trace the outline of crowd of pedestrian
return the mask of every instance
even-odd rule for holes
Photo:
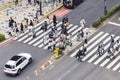
[[[105,50],[105,45],[104,42],[100,42],[102,43],[98,44],[97,51],[97,55],[101,56],[100,57],[105,54],[105,52],[106,52],[106,55],[107,53],[107,57],[105,58],[108,58],[112,60],[115,58],[115,53],[118,53],[119,51],[120,45],[119,40],[117,40],[115,41],[113,36],[111,36],[111,39],[109,43],[110,44],[108,48],[106,50],[108,51],[106,51]],[[80,61],[82,61],[82,59],[86,54],[87,48],[83,45],[84,46],[80,47],[79,51],[77,53],[76,58]],[[84,44],[86,44],[85,41]],[[81,35],[81,37],[82,37],[82,36]]]
[[[64,17],[62,21],[62,24],[60,30],[58,30],[57,25],[57,21],[58,23],[56,15],[53,15],[53,21],[52,19],[53,25],[48,27],[48,26],[50,22],[49,17],[48,15],[46,22],[45,20],[43,27],[42,25],[41,30],[44,30],[45,32],[50,29],[50,33],[49,31],[48,35],[44,35],[43,40],[43,44],[46,45],[47,43],[48,47],[48,50],[53,50],[54,52],[55,48],[56,48],[63,49],[61,50],[67,49],[68,52],[70,50],[70,46],[72,46],[72,43],[71,38],[72,34],[69,34],[67,28],[69,24],[69,21],[67,17]]]
[[[35,24],[36,24],[36,23],[34,19],[32,20],[27,19],[29,18],[24,18],[24,21],[20,23],[17,23],[17,21],[11,17],[10,18],[8,24],[8,30],[7,31],[8,35],[12,36],[16,36],[16,37],[20,34],[25,32],[27,29],[29,31],[29,35],[33,36],[33,38],[35,33],[33,29]]]

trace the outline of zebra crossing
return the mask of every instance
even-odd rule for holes
[[[50,30],[50,26],[53,26],[53,24],[51,20],[50,23],[48,27],[48,29],[45,33],[43,30],[40,30],[44,22],[43,20],[38,27],[37,25],[34,29],[34,30],[36,34],[36,38],[32,38],[34,37],[28,35],[29,31],[28,30],[24,33],[22,33],[18,36],[14,38],[13,39],[13,40],[24,43],[30,45],[35,46],[39,48],[47,49],[48,45],[47,44],[43,44],[43,38],[44,36],[49,34]],[[73,41],[76,37],[77,32],[83,28],[81,27],[77,25],[69,24],[67,28],[69,34],[72,34],[72,39]],[[58,32],[60,35],[60,33],[62,22],[58,22],[56,27],[57,27]],[[89,28],[84,28],[86,29],[83,29],[83,31],[87,31],[88,29]]]
[[[106,33],[101,31],[101,32],[96,33],[95,36],[88,41],[88,44],[85,45],[87,49],[87,51],[85,57],[84,56],[82,60],[88,62],[88,63],[92,63],[93,64],[101,67],[105,67],[106,69],[110,69],[114,71],[120,72],[120,54],[119,56],[120,50],[117,52],[117,50],[114,54],[115,58],[112,60],[111,61],[108,57],[107,59],[108,53],[108,49],[110,45],[111,36],[113,36],[115,41],[118,40],[120,40],[120,36],[117,36],[113,34]],[[101,56],[100,57],[97,53],[98,43],[99,45],[102,41],[105,45],[104,48],[105,49],[105,53]],[[79,49],[78,48],[75,52],[74,50],[74,53],[70,55],[70,57],[74,57],[77,53]]]

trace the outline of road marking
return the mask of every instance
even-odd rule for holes
[[[108,24],[111,24],[116,26],[120,26],[120,24],[113,22],[108,22]]]
[[[51,70],[54,68],[54,65],[53,65],[48,69]]]
[[[120,62],[112,69],[115,71],[120,67]]]
[[[89,51],[91,49],[100,42],[101,42],[101,39],[102,40],[110,34],[106,33],[101,37],[99,39],[99,40],[98,40],[93,44],[86,49]],[[83,58],[83,61],[87,60],[97,49],[97,47],[93,50]]]
[[[95,40],[96,39],[103,34],[103,32],[99,32],[101,33],[97,33],[99,34],[93,38],[89,41],[88,40],[88,44],[89,44]],[[77,50],[71,55],[69,56],[72,57],[73,57],[77,54],[78,50]]]
[[[120,59],[120,56],[119,56],[113,60],[106,68],[109,69]]]
[[[102,62],[100,66],[102,67],[110,61],[110,59],[106,59],[103,63]],[[119,39],[120,37],[118,35],[115,39],[115,41]],[[118,52],[114,54],[115,55],[119,54],[118,53]]]

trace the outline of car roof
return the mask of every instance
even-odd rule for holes
[[[16,61],[9,60],[6,64],[9,65],[15,65]]]

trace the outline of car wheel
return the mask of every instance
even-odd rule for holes
[[[21,69],[19,69],[17,73],[17,75],[20,75],[21,71]]]
[[[29,64],[32,63],[32,58],[29,59]]]

